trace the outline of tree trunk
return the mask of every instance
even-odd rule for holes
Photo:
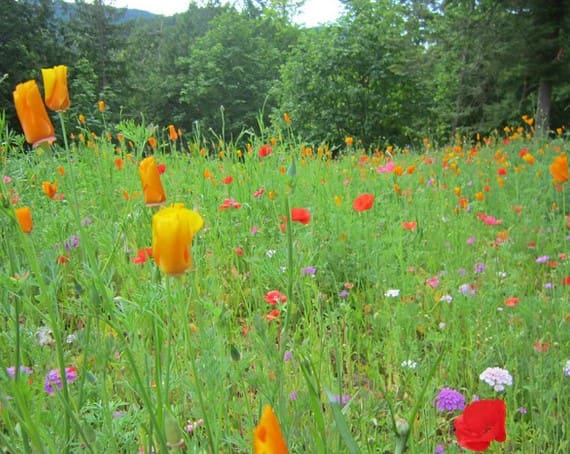
[[[543,137],[548,134],[550,126],[550,112],[551,104],[552,82],[541,77],[539,84],[538,91],[537,109],[535,117],[535,135],[538,137]]]

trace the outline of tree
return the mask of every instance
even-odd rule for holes
[[[293,42],[296,31],[287,21],[280,18],[263,16],[258,18],[252,18],[233,9],[229,10],[212,20],[209,31],[195,42],[188,57],[179,59],[180,76],[184,81],[180,99],[188,113],[185,123],[201,122],[203,131],[211,128],[235,138],[245,129],[256,129],[258,117],[262,112],[266,118],[276,101],[268,96],[272,86],[279,76],[279,67],[287,58],[289,44]]]

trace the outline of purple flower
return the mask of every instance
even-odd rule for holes
[[[344,298],[346,298],[349,294],[348,290],[345,289],[340,292],[339,293],[339,297]]]
[[[521,407],[517,409],[517,412],[521,414],[527,414],[527,409],[525,407]]]
[[[82,225],[86,227],[93,223],[93,220],[91,218],[87,217],[82,220]]]
[[[44,389],[49,395],[53,395],[56,389],[62,389],[63,385],[59,369],[52,369],[47,373],[44,385]],[[65,369],[66,381],[68,383],[73,383],[78,377],[77,371],[75,367],[70,366]]]
[[[482,273],[485,269],[485,265],[481,263],[479,263],[475,265],[475,273],[479,274]]]
[[[467,244],[474,244],[476,242],[476,238],[473,236],[472,236],[467,239]]]
[[[536,263],[547,263],[549,261],[550,257],[547,255],[543,255],[545,256],[541,256],[536,259]]]
[[[349,401],[351,400],[351,396],[350,395],[346,395],[342,394],[344,395],[334,395],[333,398],[332,402],[337,403],[339,403],[342,407],[346,406]]]
[[[293,401],[296,400],[298,396],[297,397],[297,393],[296,391],[292,391],[289,396],[289,399]]]
[[[434,452],[434,454],[444,454],[444,446],[442,444],[438,444],[435,449]]]
[[[76,235],[72,235],[68,240],[64,241],[64,247],[67,252],[71,252],[71,249],[76,248],[79,244],[79,237]]]
[[[451,388],[444,387],[440,391],[437,396],[437,400],[436,405],[438,411],[443,412],[447,411],[449,412],[456,411],[460,411],[464,410],[465,406],[465,399],[463,395],[458,391]]]
[[[304,276],[309,275],[315,275],[317,270],[316,268],[312,266],[307,266],[309,267],[306,267],[301,270],[301,274]]]
[[[53,395],[55,393],[54,384],[57,389],[62,389],[63,385],[61,379],[60,374],[58,369],[53,369],[48,372],[45,379],[44,388],[45,392],[49,394],[49,395]]]
[[[476,292],[475,287],[471,284],[462,284],[459,288],[459,292],[466,296],[472,296],[476,294]]]
[[[19,370],[21,374],[31,375],[33,373],[32,369],[26,366],[20,365]],[[11,366],[7,368],[6,367],[6,372],[9,376],[13,378],[16,374],[16,370],[15,366]]]
[[[290,361],[292,358],[292,352],[290,351],[285,351],[283,358],[283,361],[286,362]]]

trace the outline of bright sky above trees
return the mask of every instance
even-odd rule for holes
[[[305,5],[297,20],[298,23],[311,26],[333,21],[341,15],[342,5],[338,0],[306,0]],[[163,0],[158,2],[155,0],[105,0],[107,4],[119,7],[126,7],[148,11],[158,14],[169,15],[186,11],[190,0]]]

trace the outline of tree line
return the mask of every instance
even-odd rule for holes
[[[165,126],[172,123],[187,134],[201,134],[235,140],[247,133],[263,134],[269,126],[281,123],[287,111],[296,134],[309,143],[340,143],[349,135],[368,147],[382,146],[388,143],[403,146],[420,142],[424,136],[446,142],[459,135],[467,138],[489,134],[509,124],[520,124],[522,114],[533,118],[537,135],[570,124],[570,68],[567,49],[570,41],[570,5],[564,0],[342,0],[345,12],[335,23],[309,28],[298,26],[293,20],[303,0],[242,0],[238,6],[217,0],[189,4],[186,12],[170,17],[155,16],[127,17],[127,11],[109,6],[100,0],[65,3],[61,0],[4,0],[0,26],[0,111],[4,111],[9,125],[18,130],[11,94],[18,82],[39,78],[39,68],[67,64],[73,116],[86,115],[97,130],[97,102],[104,99],[108,123],[130,120]]]

